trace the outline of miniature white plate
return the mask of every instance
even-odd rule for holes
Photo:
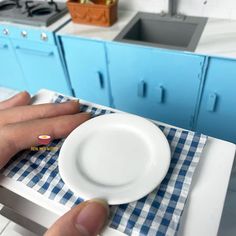
[[[61,149],[59,157],[59,172],[66,185],[74,192],[84,199],[99,198],[106,200],[112,205],[127,203],[140,199],[156,188],[161,182],[167,173],[170,163],[170,148],[165,136],[159,128],[148,120],[134,115],[119,113],[104,115],[91,119],[78,127],[67,137]]]

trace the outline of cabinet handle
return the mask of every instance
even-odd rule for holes
[[[139,82],[138,87],[138,96],[141,97],[145,97],[146,95],[146,82],[143,80]]]
[[[97,78],[99,85],[101,89],[104,89],[104,80],[103,76],[101,72],[97,71],[96,74],[97,74]]]
[[[160,85],[157,89],[157,99],[158,103],[163,103],[164,101],[164,97],[165,91],[164,87]]]
[[[8,45],[6,44],[2,44],[4,45],[0,45],[0,49],[8,49]]]
[[[210,93],[208,97],[207,106],[207,111],[212,112],[214,112],[216,108],[217,100],[217,94],[215,93]]]
[[[35,50],[26,48],[22,48],[18,46],[17,45],[16,49],[21,52],[24,53],[31,54],[35,54],[39,56],[50,57],[48,56],[53,56],[54,52],[53,54],[53,51],[48,51],[50,52]]]

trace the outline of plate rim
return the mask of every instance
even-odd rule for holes
[[[142,191],[141,190],[142,194],[139,193],[137,197],[120,197],[123,199],[119,201],[119,197],[117,197],[112,199],[106,199],[110,205],[124,204],[138,200],[150,193],[157,187],[158,187],[165,177],[168,172],[171,160],[171,151],[169,143],[166,137],[161,129],[155,124],[151,121],[145,118],[136,115],[123,113],[109,113],[111,114],[106,114],[98,116],[87,121],[82,124],[73,130],[68,136],[65,140],[61,148],[58,158],[58,165],[59,173],[66,186],[74,193],[79,195],[79,197],[84,198],[82,199],[87,200],[91,198],[94,198],[93,194],[87,192],[81,191],[80,191],[78,187],[75,187],[75,184],[69,182],[72,182],[67,179],[68,174],[65,173],[69,171],[65,171],[64,172],[62,159],[66,148],[72,136],[74,135],[81,129],[85,126],[85,128],[91,124],[96,123],[102,120],[110,119],[109,117],[113,116],[114,117],[122,117],[122,119],[126,118],[127,119],[128,118],[132,120],[133,118],[145,123],[146,124],[153,126],[158,133],[162,140],[165,144],[165,148],[167,152],[166,154],[166,158],[168,158],[167,163],[164,170],[164,174],[162,176],[159,181],[153,181],[156,182],[160,182],[152,185],[153,186],[148,189],[150,190]]]

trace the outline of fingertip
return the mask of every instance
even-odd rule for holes
[[[93,199],[87,201],[90,203],[95,203],[99,204],[103,207],[104,207],[107,212],[107,215],[109,215],[110,211],[109,206],[106,200],[97,198]]]
[[[107,221],[109,214],[109,209],[108,205],[104,200],[98,199],[93,199],[84,203],[83,207],[78,213],[76,217],[75,223],[75,227],[76,227],[79,233],[79,235],[88,236],[96,235],[100,233],[105,225]]]
[[[76,108],[76,109],[79,113],[80,109],[80,104],[79,100],[72,100],[64,103],[68,104],[74,108]]]
[[[80,117],[82,117],[86,120],[90,119],[92,117],[91,113],[85,112],[81,112],[77,115]]]
[[[25,91],[23,91],[21,92],[17,95],[22,97],[22,101],[23,99],[26,103],[27,101],[29,105],[30,102],[31,100],[31,94],[30,96],[29,92]]]
[[[0,103],[0,110],[5,109],[11,108],[13,107],[27,105],[29,104],[31,100],[31,96],[30,95],[27,91],[23,91],[6,100]]]

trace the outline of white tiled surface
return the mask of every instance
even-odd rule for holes
[[[0,214],[0,236],[37,236],[37,235],[22,227],[16,224]],[[0,206],[0,210],[1,210],[3,206],[1,203]]]
[[[3,217],[0,213],[0,236],[35,236],[37,235],[33,233],[14,223],[10,221],[7,218]],[[0,210],[1,210],[3,206],[0,203]]]
[[[5,229],[0,235],[1,236],[37,236],[37,235],[27,230],[16,224],[12,222],[10,222]]]
[[[0,234],[1,236],[3,232],[10,222],[9,220],[1,215],[0,216]],[[3,206],[0,204],[0,210],[1,210]]]

